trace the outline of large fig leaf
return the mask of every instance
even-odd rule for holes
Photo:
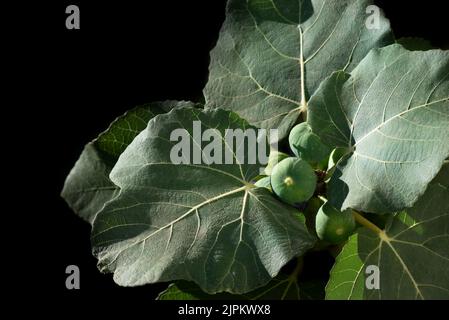
[[[116,162],[119,156],[131,142],[139,132],[143,130],[147,125],[148,121],[156,115],[167,112],[176,107],[191,106],[195,105],[189,102],[165,101],[167,102],[156,102],[136,107],[114,121],[107,130],[102,133],[93,141],[86,145],[79,159],[65,181],[64,187],[61,195],[67,202],[74,212],[82,218],[90,223],[92,223],[97,213],[104,205],[108,201],[114,197],[117,193],[118,189],[109,179],[109,174]]]
[[[369,230],[364,230],[353,236],[346,245],[337,260],[331,272],[331,277],[326,289],[326,298],[331,299],[449,299],[449,166],[445,165],[440,173],[413,208],[396,214],[390,218],[384,231],[378,235]],[[376,265],[380,271],[380,286],[378,290],[374,289],[370,290],[365,286],[365,272],[368,265]]]
[[[352,151],[349,157],[345,157],[339,164],[329,184],[329,200],[337,207],[344,209],[348,207],[372,213],[396,212],[412,206],[424,192],[429,182],[435,177],[449,153],[449,52],[440,50],[420,51],[409,51],[397,44],[385,48],[373,50],[350,75],[343,72],[337,72],[324,82],[309,104],[309,122],[313,130],[327,144],[334,147],[349,147]]]
[[[211,295],[204,293],[199,287],[192,283],[183,281],[172,284],[158,296],[158,300],[315,300],[324,298],[324,288],[325,282],[314,280],[298,283],[295,278],[283,275],[280,275],[271,281],[265,286],[243,295],[234,295],[226,293]]]
[[[371,49],[389,44],[393,41],[388,22],[380,12],[377,28],[367,28],[373,1],[365,0],[230,0],[227,7],[227,16],[216,47],[211,53],[210,77],[204,91],[207,103],[205,108],[223,108],[233,110],[254,125],[265,128],[279,128],[279,137],[283,139],[297,120],[302,106],[306,105],[308,99],[317,89],[320,83],[333,72],[337,70],[351,71]]]
[[[235,160],[233,164],[196,164],[186,161],[182,164],[172,164],[170,156],[172,149],[178,142],[170,140],[171,134],[178,129],[184,129],[195,138],[193,121],[200,121],[202,128],[213,128],[219,137],[224,137],[227,129],[250,129],[247,123],[232,112],[221,110],[204,111],[190,108],[183,108],[152,119],[145,130],[141,132],[121,155],[110,175],[111,181],[121,189],[119,195],[107,203],[94,222],[92,236],[94,254],[98,257],[100,269],[105,272],[114,272],[114,279],[119,285],[130,286],[181,279],[195,282],[207,293],[227,292],[240,294],[248,292],[264,285],[277,275],[281,267],[294,257],[301,255],[314,244],[314,239],[309,235],[303,222],[295,216],[296,210],[279,202],[264,188],[256,188],[249,182],[260,173],[261,163],[248,164],[249,152],[244,152],[244,162],[234,155],[242,145],[232,146],[223,142],[223,147],[232,150]],[[196,138],[194,145],[203,147],[203,143]]]

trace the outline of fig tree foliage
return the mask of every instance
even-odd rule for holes
[[[154,102],[135,108],[118,118],[85,148],[65,182],[62,195],[73,211],[92,226],[91,244],[101,272],[113,273],[115,282],[122,286],[148,285],[159,282],[172,282],[158,299],[449,299],[449,52],[436,49],[417,39],[394,40],[390,24],[381,11],[374,29],[367,22],[373,0],[228,0],[226,18],[211,56],[208,81],[204,89],[205,105],[179,101]],[[307,272],[323,262],[313,259],[317,251],[335,260],[334,266],[314,278]],[[368,269],[374,266],[382,271],[376,289],[367,286]],[[192,155],[182,153],[181,161],[173,162],[171,155],[181,150],[192,150]],[[206,131],[199,139],[195,128],[199,124]],[[269,138],[261,139],[261,129],[268,129]],[[223,154],[229,155],[226,162],[215,162]],[[187,140],[181,149],[177,136]]]

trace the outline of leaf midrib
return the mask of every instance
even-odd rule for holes
[[[193,212],[199,209],[204,206],[221,199],[234,194],[247,190],[248,189],[247,185],[239,188],[231,190],[208,199],[192,207],[186,212],[182,214],[177,218],[163,226],[159,228],[154,232],[130,245],[129,247],[125,248],[126,249],[133,246],[138,244],[143,241],[144,241],[158,233],[163,230],[180,221],[188,216]],[[108,231],[108,229],[91,236],[94,238]],[[102,244],[97,244],[98,247]],[[177,203],[172,205],[178,205]]]
[[[305,59],[303,51],[303,38],[306,32],[310,30],[316,23],[319,19],[327,0],[324,1],[315,19],[312,23],[306,30],[302,30],[301,24],[286,18],[279,10],[275,4],[274,0],[270,0],[277,15],[287,23],[296,25],[299,32],[300,40],[300,52],[299,57],[295,57],[287,55],[277,49],[271,42],[260,28],[254,15],[249,8],[249,1],[247,0],[246,3],[246,10],[253,21],[254,27],[258,33],[262,36],[267,44],[278,54],[283,58],[297,61],[300,68],[300,89],[301,101],[296,101],[271,92],[265,89],[251,74],[251,70],[241,58],[239,53],[234,49],[241,60],[248,70],[250,78],[255,82],[259,89],[269,95],[280,98],[299,105],[298,111],[303,112],[307,111],[307,98],[305,92],[305,65],[313,59],[329,41],[337,28],[344,14],[341,14],[330,33],[317,49],[306,59]],[[351,52],[344,70],[348,66],[355,48],[360,40],[357,40],[356,44]],[[302,7],[300,4],[299,9],[298,17],[301,17],[302,13]],[[271,119],[264,119],[264,120],[258,122],[266,121]],[[271,118],[277,118],[275,116]]]
[[[409,112],[413,112],[424,107],[427,107],[434,104],[446,101],[449,101],[449,96],[442,99],[433,101],[432,102],[426,101],[426,103],[412,108],[408,108],[405,110],[395,115],[387,120],[385,120],[385,107],[383,113],[383,119],[381,123],[369,132],[362,137],[356,141],[352,148],[354,148],[381,128],[390,122],[400,117]],[[407,53],[403,53],[398,56],[389,64],[385,64],[383,68],[379,71],[367,89],[364,95],[359,102],[356,96],[355,97],[356,101],[358,101],[358,106],[351,127],[351,131],[349,141],[349,145],[351,145],[351,142],[356,125],[356,121],[360,110],[366,98],[371,91],[373,85],[385,71],[387,68],[391,68],[395,64],[402,60],[400,59]],[[449,76],[449,72],[448,74],[444,76],[440,82],[432,89],[432,93],[443,83],[444,79]],[[392,96],[397,88],[396,85],[390,94],[390,98]],[[402,76],[404,77],[410,72],[410,70]],[[417,90],[418,86],[415,91],[411,98],[412,99]],[[347,116],[343,110],[343,113],[347,119]],[[420,84],[424,81],[422,80],[419,84]],[[355,83],[354,80],[353,87]],[[402,81],[402,77],[400,81]],[[338,99],[338,93],[337,96]]]
[[[411,109],[408,109],[390,118],[384,122],[380,124],[373,129],[364,136],[356,141],[356,142],[353,147],[355,147],[381,128],[390,122],[400,117],[409,112],[414,112],[422,108],[427,107],[431,105],[446,101],[449,101],[449,97],[445,98],[421,105],[415,107]]]

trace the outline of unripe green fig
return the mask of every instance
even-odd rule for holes
[[[315,222],[315,227],[318,237],[322,240],[328,242],[332,244],[339,244],[347,240],[354,231],[356,227],[355,220],[350,209],[346,210],[342,212],[338,210],[326,202],[318,211]]]
[[[271,150],[269,155],[268,162],[268,163],[265,169],[265,174],[269,176],[270,175],[272,174],[272,171],[275,166],[276,165],[283,160],[289,157],[289,155],[285,154],[285,153],[274,150]]]
[[[297,205],[310,199],[313,195],[315,191],[317,180],[315,173],[311,166],[304,160],[292,157],[290,157],[283,160],[274,167],[271,176],[271,184],[273,192],[283,201],[291,205]]]
[[[269,190],[270,191],[272,191],[271,184],[271,180],[269,176],[268,177],[264,177],[257,181],[254,185],[257,187],[261,188],[265,188]]]
[[[315,134],[312,131],[309,125],[305,122],[303,122],[295,126],[291,131],[289,135],[289,144],[291,149],[296,156],[308,162],[313,166],[327,164],[327,160],[331,150],[329,147],[322,143],[320,138]]]

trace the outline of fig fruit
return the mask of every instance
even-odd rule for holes
[[[298,158],[290,157],[283,160],[274,167],[271,176],[271,184],[273,192],[283,201],[291,205],[298,205],[310,199],[314,194],[317,182],[317,177],[311,166],[305,161]]]
[[[350,209],[346,210],[342,212],[338,210],[326,202],[321,207],[318,211],[315,222],[315,227],[318,237],[322,240],[328,242],[332,244],[339,244],[347,240],[354,231],[356,227],[356,223],[354,218]]]

